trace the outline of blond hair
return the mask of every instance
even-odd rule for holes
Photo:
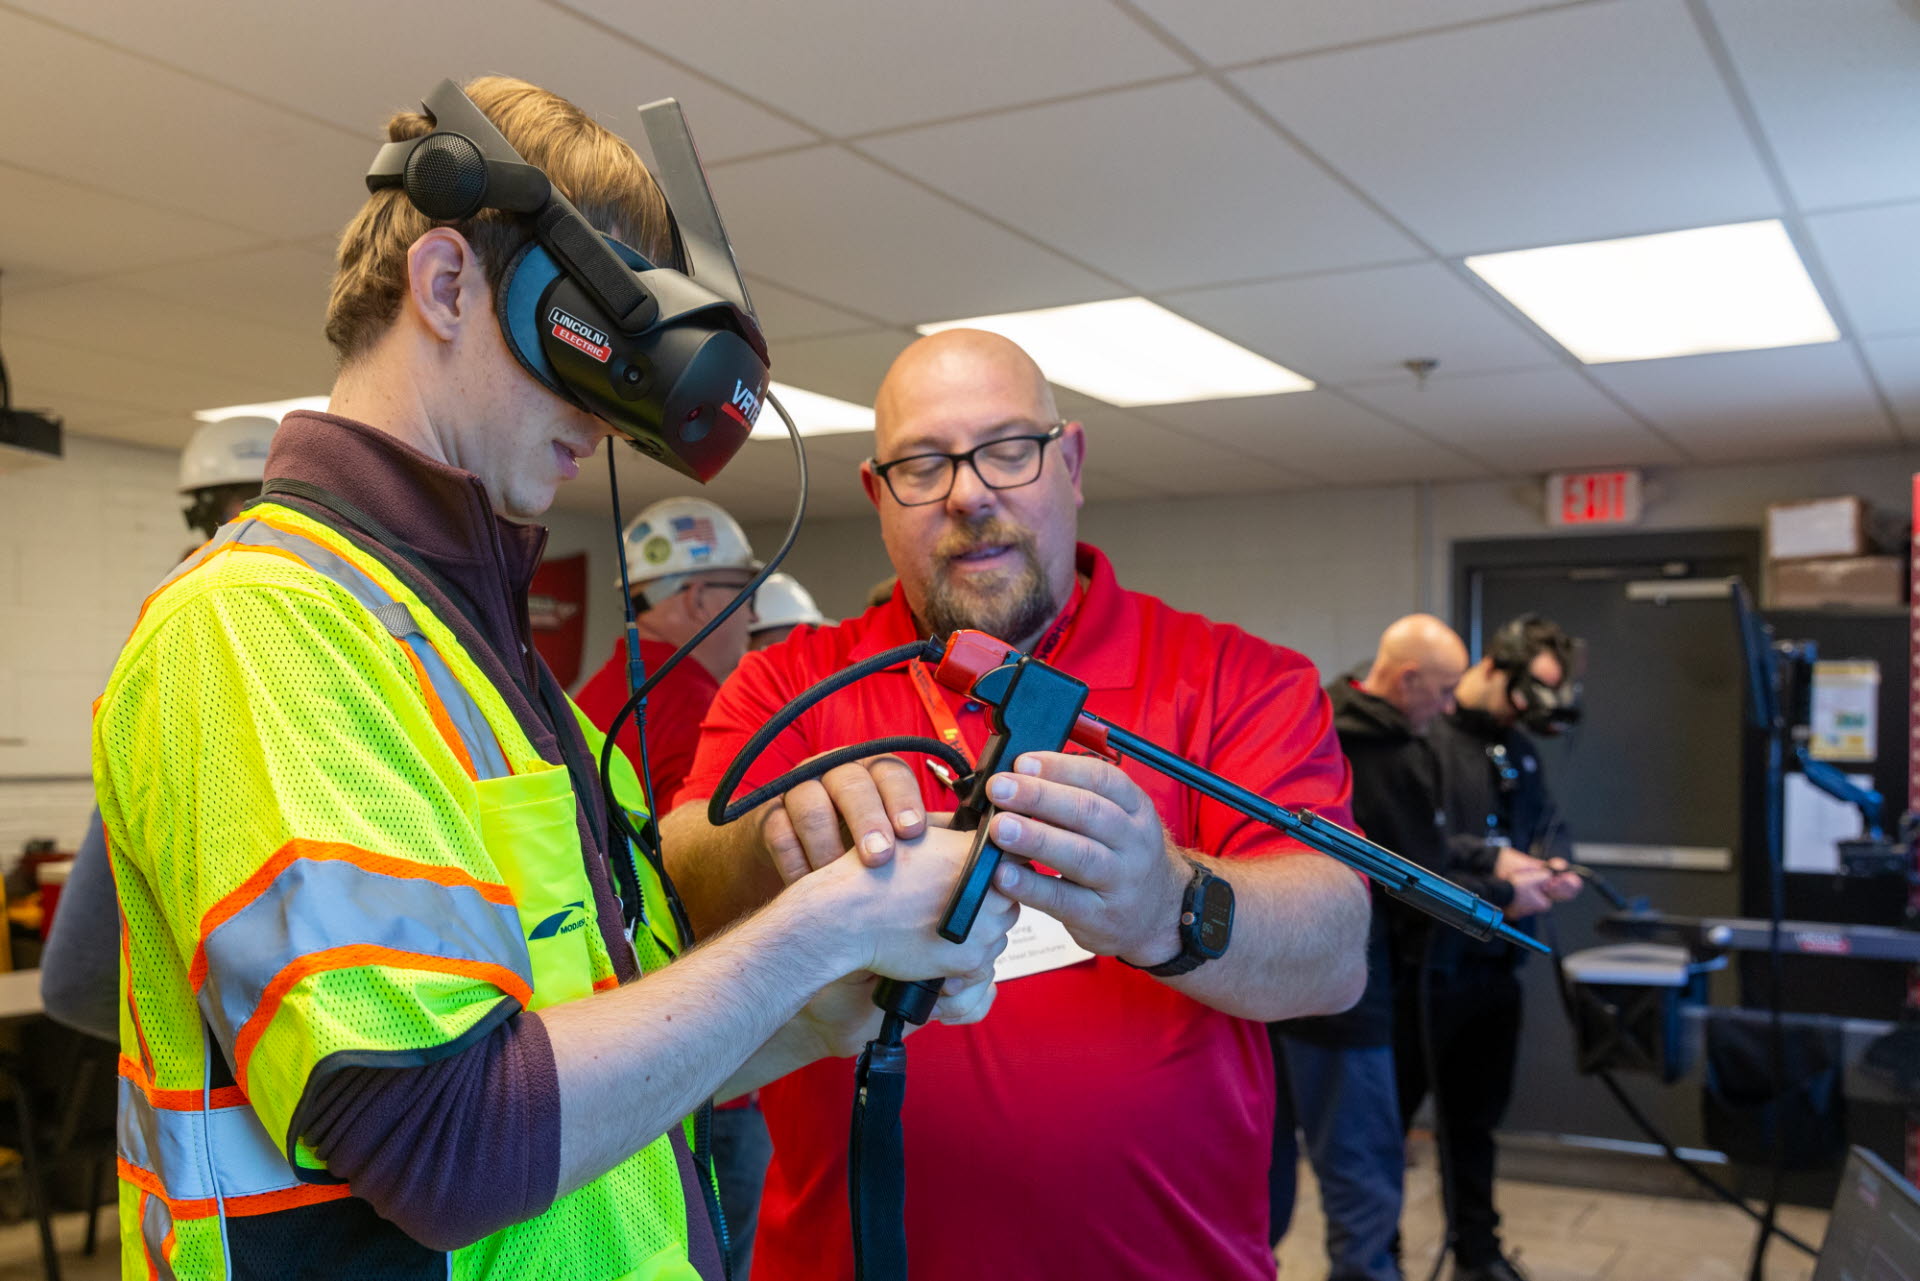
[[[463,90],[528,163],[542,170],[593,226],[628,245],[657,265],[675,265],[674,234],[666,203],[647,168],[629,144],[563,98],[518,79],[490,75],[470,81]],[[514,256],[532,236],[529,218],[488,210],[460,222],[437,223],[418,211],[399,188],[374,191],[340,237],[324,332],[343,366],[373,345],[390,327],[408,290],[408,252],[416,240],[434,226],[449,226],[459,231],[475,248],[490,285],[497,288]],[[400,112],[388,120],[387,135],[390,141],[404,141],[429,133],[434,125],[420,112]]]

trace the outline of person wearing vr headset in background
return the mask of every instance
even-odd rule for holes
[[[1572,850],[1529,735],[1555,736],[1578,719],[1578,645],[1560,627],[1536,615],[1524,615],[1499,628],[1481,659],[1465,672],[1455,690],[1455,711],[1437,720],[1428,738],[1439,760],[1448,833],[1445,875],[1503,908],[1510,921],[1523,922],[1580,893],[1581,879],[1563,867]],[[1516,971],[1525,954],[1504,940],[1476,941],[1406,912],[1395,914],[1396,986],[1395,1061],[1403,1126],[1407,1126],[1431,1090],[1450,1217],[1448,1228],[1457,1281],[1517,1281],[1523,1274],[1502,1252],[1494,1203],[1495,1133],[1511,1097],[1522,1015],[1522,992]]]
[[[621,835],[646,820],[633,770],[615,753],[610,814],[593,758],[599,736],[567,700],[529,640],[526,591],[546,535],[532,520],[602,441],[617,432],[687,472],[711,476],[747,435],[733,375],[701,379],[693,363],[710,357],[764,388],[765,364],[744,360],[758,325],[698,281],[662,268],[691,237],[629,145],[560,98],[520,81],[494,77],[435,89],[425,114],[398,114],[367,183],[373,192],[343,235],[325,330],[341,358],[328,412],[290,414],[274,442],[263,496],[149,598],[96,708],[95,778],[124,916],[120,1196],[124,1276],[720,1278],[724,1271],[696,1108],[828,1053],[850,1053],[879,1023],[851,973],[952,976],[942,1017],[978,1018],[991,1000],[990,968],[1014,909],[994,895],[967,945],[940,942],[932,929],[969,850],[964,837],[937,831],[907,842],[884,872],[844,859],[691,952],[667,884]],[[566,373],[567,333],[621,359]],[[635,369],[633,401],[586,378],[620,379]],[[578,299],[642,298],[614,315]],[[632,246],[617,262],[593,228]]]
[[[1270,1024],[1278,1078],[1277,1117],[1271,1176],[1273,1239],[1277,1246],[1291,1219],[1297,1179],[1296,1124],[1304,1135],[1325,1218],[1328,1281],[1399,1281],[1401,1272],[1393,1250],[1403,1198],[1404,1157],[1393,1049],[1395,1002],[1413,995],[1395,992],[1389,940],[1392,900],[1376,891],[1368,947],[1368,984],[1360,1002],[1343,1014]],[[1366,837],[1433,871],[1445,867],[1447,831],[1438,759],[1427,736],[1435,721],[1453,709],[1454,690],[1467,667],[1467,648],[1450,626],[1429,614],[1413,614],[1395,621],[1382,635],[1370,665],[1327,685],[1339,741],[1353,772],[1353,816]]]
[[[992,837],[1009,856],[994,884],[1025,906],[1028,966],[1006,968],[993,1018],[972,1029],[935,1028],[914,1038],[905,1108],[905,1244],[916,1281],[1085,1277],[1272,1281],[1264,1190],[1275,1093],[1264,1020],[1347,1007],[1363,985],[1368,899],[1359,876],[1155,772],[1090,756],[1040,752],[1023,756],[990,783]],[[876,397],[875,455],[860,471],[898,580],[886,602],[837,627],[812,629],[746,658],[715,699],[689,779],[664,827],[669,860],[697,922],[716,926],[841,864],[846,831],[863,860],[879,867],[955,805],[951,782],[928,757],[883,757],[838,768],[724,829],[709,827],[705,803],[743,743],[799,691],[854,661],[930,635],[977,627],[1090,685],[1086,708],[1213,767],[1277,802],[1348,824],[1348,777],[1314,668],[1300,655],[1121,587],[1104,555],[1075,539],[1087,433],[1059,417],[1045,377],[1023,350],[995,334],[955,329],[916,341],[895,361]],[[846,1130],[855,1087],[847,1063],[819,1063],[762,1091],[775,1149],[762,1208],[754,1274],[763,1279],[851,1277]],[[883,671],[833,695],[780,734],[741,785],[758,786],[808,758],[880,735],[935,732],[975,760],[990,732],[988,710],[906,670]],[[1237,904],[1224,953],[1200,951],[1193,902],[1224,881]]]

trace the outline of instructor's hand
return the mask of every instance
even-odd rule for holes
[[[1182,950],[1177,924],[1190,869],[1170,841],[1149,796],[1120,769],[1097,757],[1037,751],[1018,758],[1014,773],[997,774],[989,783],[988,796],[1002,812],[993,817],[990,834],[1004,853],[1043,864],[1059,874],[1055,877],[1008,861],[996,873],[995,886],[1010,898],[1058,918],[1081,947],[1147,967],[1168,961]]]
[[[838,767],[817,780],[799,785],[762,809],[761,840],[784,882],[789,884],[854,849],[868,867],[879,867],[894,856],[896,840],[915,840],[927,830],[918,785],[909,766],[897,756],[884,755]]]

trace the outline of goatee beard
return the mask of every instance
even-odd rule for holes
[[[979,630],[1015,646],[1039,633],[1060,609],[1042,569],[1032,534],[994,519],[942,538],[935,550],[935,567],[927,585],[924,621],[935,636],[963,629]],[[948,568],[953,559],[971,548],[995,543],[1006,544],[1019,555],[1018,567],[990,575],[968,575],[964,586]]]

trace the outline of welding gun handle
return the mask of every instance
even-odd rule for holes
[[[925,1023],[931,1015],[943,987],[943,980],[907,981],[883,978],[876,987],[873,998],[875,1004],[882,1010],[899,1016],[907,1022],[917,1026]]]
[[[961,880],[955,888],[938,928],[939,935],[950,942],[960,943],[966,940],[982,906],[1002,857],[1002,850],[988,837],[988,823],[984,820],[975,831],[974,843]]]

